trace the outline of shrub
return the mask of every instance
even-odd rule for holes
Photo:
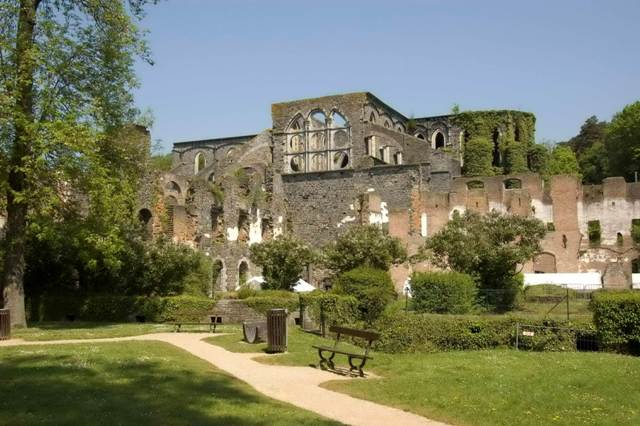
[[[394,286],[388,273],[383,270],[366,267],[359,267],[338,276],[334,284],[334,292],[338,294],[349,295],[355,297],[358,302],[358,310],[360,319],[370,324],[380,316],[388,304],[397,297]]]
[[[203,321],[216,305],[216,299],[191,296],[154,297],[136,296],[92,295],[83,297],[42,296],[36,301],[30,299],[31,307],[31,321],[56,321],[65,319],[67,315],[74,315],[78,320],[105,322],[127,321],[138,315],[143,315],[147,321],[155,322],[176,321]]]
[[[442,313],[450,313],[459,314],[468,313],[474,306],[477,291],[475,283],[470,275],[454,272],[431,272],[429,273],[413,273],[411,280],[411,285],[413,298],[412,303],[414,309],[419,312]]]
[[[400,311],[390,315],[383,315],[374,327],[382,334],[374,349],[389,352],[430,352],[460,350],[478,350],[513,346],[517,323],[561,328],[537,332],[535,340],[529,341],[530,350],[571,351],[576,350],[576,333],[565,328],[570,327],[589,330],[593,326],[587,322],[572,323],[561,321],[523,319],[511,316],[491,316],[487,317],[427,314]]]
[[[266,281],[263,285],[263,289],[273,289],[290,290],[301,276],[305,266],[309,264],[313,261],[315,256],[313,251],[302,242],[292,237],[285,236],[280,238],[252,245],[250,249],[251,260],[257,265],[262,267],[262,272]]]
[[[640,292],[636,291],[619,291],[613,292],[608,291],[594,293],[590,306],[594,314],[594,321],[598,334],[603,344],[619,350],[630,352],[637,354],[640,353]]]
[[[342,295],[317,290],[310,293],[300,295],[300,303],[308,316],[322,324],[325,328],[332,325],[354,325],[358,320],[358,301],[355,297]]]
[[[271,292],[263,291],[259,291],[255,296],[248,297],[243,299],[244,303],[249,307],[260,313],[265,314],[268,310],[273,309],[285,308],[290,312],[297,310],[299,307],[299,300],[298,295],[292,292],[284,291],[277,291]]]

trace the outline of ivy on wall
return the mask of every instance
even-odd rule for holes
[[[467,176],[489,176],[497,174],[519,173],[528,171],[527,156],[530,147],[534,145],[535,117],[532,113],[508,110],[491,110],[489,111],[469,111],[461,112],[452,117],[453,124],[465,130],[465,138],[464,155],[465,163],[463,172]]]

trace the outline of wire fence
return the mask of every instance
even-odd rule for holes
[[[514,348],[518,350],[543,351],[578,351],[593,352],[602,350],[602,346],[595,330],[546,326],[525,324],[517,323],[515,331]]]

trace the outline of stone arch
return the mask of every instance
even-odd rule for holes
[[[333,169],[343,169],[348,167],[349,165],[349,156],[347,152],[335,152],[333,155]]]
[[[172,195],[167,195],[164,200],[165,204],[166,207],[178,205],[178,201],[177,198]]]
[[[227,277],[225,264],[223,259],[218,258],[213,261],[212,270],[212,282],[215,290],[227,290]]]
[[[441,149],[445,147],[446,142],[444,134],[440,130],[436,130],[438,131],[435,131],[432,137],[432,142],[434,150],[435,149]]]
[[[153,227],[153,216],[150,210],[146,208],[141,208],[138,213],[138,218],[144,229],[146,236],[149,237],[152,235]]]
[[[336,128],[336,127],[340,128],[349,126],[348,125],[348,121],[344,115],[339,111],[334,109],[331,113],[330,118],[331,127]]]
[[[426,138],[423,133],[418,133],[414,134],[414,136],[415,137],[422,140],[426,140]]]
[[[374,112],[372,111],[370,114],[369,118],[369,122],[373,124],[375,124],[377,120]]]
[[[403,125],[402,124],[398,122],[395,126],[396,131],[400,132],[401,133],[405,133],[405,129]]]
[[[194,160],[194,174],[198,174],[201,171],[206,167],[206,159],[203,152],[198,152],[195,157]]]
[[[505,189],[522,189],[522,182],[520,179],[514,178],[511,178],[504,180],[503,183]]]
[[[483,181],[477,180],[474,180],[467,182],[467,189],[470,190],[484,189],[485,186]]]
[[[249,265],[247,260],[243,258],[239,261],[238,266],[237,287],[241,286],[245,284],[249,278]]]
[[[298,112],[291,120],[287,126],[287,130],[293,131],[302,130],[304,129],[304,118],[301,113]]]
[[[323,110],[319,109],[315,109],[310,111],[308,118],[309,126],[310,129],[321,129],[326,128],[328,120],[327,114]]]
[[[211,172],[213,173],[210,173],[207,179],[210,182],[215,182],[215,172]]]
[[[557,273],[556,261],[556,257],[553,253],[547,252],[543,252],[534,257],[533,264],[533,269],[535,273]]]
[[[174,181],[168,181],[165,186],[165,190],[177,192],[179,195],[182,192],[180,186]]]

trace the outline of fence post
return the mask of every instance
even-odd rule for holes
[[[326,337],[325,326],[325,321],[324,306],[324,302],[323,304],[321,300],[320,307],[320,319],[321,333],[322,337]]]
[[[569,289],[567,285],[566,290],[566,309],[567,321],[571,320],[570,319],[569,306]]]
[[[516,337],[515,342],[516,350],[520,349],[519,348],[519,341],[520,327],[519,323],[516,323]]]

